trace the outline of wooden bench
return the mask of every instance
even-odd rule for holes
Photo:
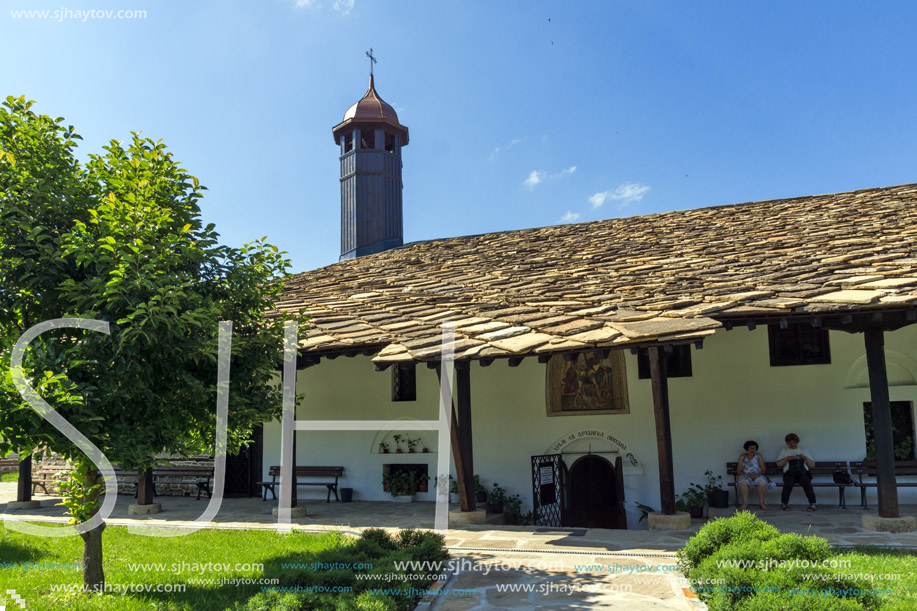
[[[0,459],[0,473],[5,473],[18,472],[19,466],[19,460],[17,456],[12,458],[4,458]]]
[[[158,496],[155,486],[155,482],[162,476],[169,477],[183,477],[182,483],[194,483],[197,487],[197,500],[199,500],[202,492],[206,492],[208,497],[211,498],[211,482],[214,472],[214,467],[164,465],[163,466],[153,467],[153,495]]]
[[[60,476],[72,470],[72,466],[68,465],[46,465],[40,467],[36,475],[32,479],[32,494],[36,494],[36,488],[40,486],[44,490],[45,494],[52,494],[48,489],[48,484],[55,484],[59,485],[62,481]],[[59,493],[59,490],[55,489],[54,494]]]
[[[60,484],[63,480],[62,475],[72,470],[72,465],[48,465],[40,467],[36,475],[33,475],[32,482],[32,494],[35,494],[36,488],[40,486],[46,494],[51,494],[48,489],[48,484]],[[125,472],[115,465],[113,467],[116,477],[131,476],[135,476],[136,474]],[[56,489],[55,492],[60,492]]]
[[[843,509],[847,509],[845,494],[845,488],[856,486],[856,482],[847,485],[834,482],[833,477],[836,470],[841,470],[850,473],[848,466],[852,461],[816,461],[815,467],[809,470],[812,476],[812,487],[837,487],[839,492],[839,506]],[[765,462],[766,471],[765,475],[777,486],[783,487],[783,468],[777,466],[775,462]],[[740,495],[738,483],[737,462],[728,462],[727,467],[727,474],[733,476],[733,481],[727,484],[736,488],[736,507],[740,505]],[[816,478],[826,477],[829,481],[816,481]],[[750,496],[755,492],[751,489]]]
[[[328,491],[326,502],[330,502],[330,496],[332,491],[338,501],[338,479],[343,475],[344,467],[340,466],[332,467],[322,466],[296,466],[296,486],[311,485],[327,486]],[[269,469],[269,475],[273,480],[269,482],[258,482],[258,485],[263,486],[263,501],[266,500],[267,492],[270,491],[274,499],[277,499],[276,488],[279,483],[277,480],[280,475],[280,466],[271,466]],[[320,477],[327,478],[334,477],[334,481],[316,482],[305,482],[300,479],[304,477]]]
[[[858,476],[858,480],[855,485],[860,488],[861,496],[861,508],[868,509],[866,493],[866,488],[878,488],[877,481],[863,481],[864,476],[875,479],[877,475],[877,463],[874,461],[855,461],[851,463],[851,469],[853,473]],[[896,478],[900,476],[917,476],[917,461],[895,461],[894,470]],[[896,487],[917,487],[917,481],[910,481],[906,482],[896,481]]]

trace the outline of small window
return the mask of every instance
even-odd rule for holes
[[[365,130],[361,130],[361,143],[360,145],[361,149],[375,149],[375,130],[369,129]]]
[[[671,378],[676,377],[692,377],[692,366],[690,345],[685,344],[683,345],[674,345],[671,352],[663,352],[666,360],[667,377]],[[648,349],[639,349],[638,356],[638,379],[650,379],[651,375]]]
[[[416,368],[413,364],[405,367],[399,365],[392,368],[392,401],[416,401]]]
[[[395,145],[395,138],[394,134],[386,133],[385,134],[384,147],[386,152],[394,153]]]
[[[894,401],[890,403],[895,461],[915,461],[913,407],[911,402],[903,401]],[[866,461],[876,461],[873,425],[872,402],[864,402],[864,422],[866,445]]]
[[[829,334],[826,329],[813,327],[806,323],[801,324],[790,324],[784,329],[775,324],[768,325],[770,361],[770,366],[785,366],[819,364],[830,364]]]
[[[353,145],[354,141],[353,137],[353,133],[350,133],[345,136],[344,141],[344,151],[345,153],[349,152],[353,150]]]

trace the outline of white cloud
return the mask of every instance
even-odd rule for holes
[[[564,216],[560,220],[561,223],[565,223],[574,222],[580,218],[581,214],[573,212],[568,210]]]
[[[335,0],[333,5],[334,9],[340,12],[344,15],[349,14],[352,9],[354,5],[354,0]]]
[[[523,184],[530,189],[534,189],[542,180],[545,174],[543,171],[533,170],[529,176],[524,182]]]
[[[505,145],[501,147],[499,146],[494,148],[494,149],[489,156],[489,161],[494,161],[498,154],[503,150],[508,150],[519,144],[524,140],[521,139],[514,139]]]
[[[559,172],[550,174],[543,170],[533,170],[529,176],[524,182],[524,185],[533,190],[535,186],[547,179],[550,180],[555,180],[573,174],[576,170],[576,166],[571,166]]]
[[[646,193],[650,190],[649,186],[636,183],[623,183],[614,189],[594,194],[588,198],[594,208],[599,208],[607,201],[616,201],[623,205],[632,202],[640,201]]]
[[[344,15],[348,15],[354,7],[354,0],[334,0],[332,5],[334,10]],[[293,0],[294,5],[299,8],[320,8],[322,4],[321,0]]]

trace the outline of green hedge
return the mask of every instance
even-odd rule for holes
[[[680,568],[695,586],[698,596],[707,603],[712,611],[767,611],[787,609],[810,611],[852,611],[879,608],[875,595],[862,594],[863,586],[838,576],[837,571],[824,565],[837,556],[827,541],[818,537],[789,534],[784,535],[749,512],[739,512],[735,517],[716,519],[703,527],[678,553]],[[808,590],[813,593],[794,593],[799,589]]]
[[[353,545],[327,550],[317,558],[311,555],[284,557],[284,563],[307,563],[317,561],[326,564],[372,564],[372,569],[297,570],[280,572],[279,588],[319,589],[350,588],[351,592],[289,592],[267,591],[250,598],[242,609],[246,611],[400,611],[414,609],[421,597],[413,593],[431,586],[435,572],[426,572],[426,579],[409,579],[405,573],[411,572],[415,575],[422,572],[400,570],[395,567],[395,561],[443,562],[448,557],[443,536],[429,531],[405,530],[392,537],[386,531],[377,528],[366,530]],[[384,589],[387,593],[373,592]]]

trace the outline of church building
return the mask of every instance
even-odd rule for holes
[[[896,486],[894,460],[914,459],[914,405],[917,395],[917,185],[904,185],[425,241],[402,243],[402,164],[410,136],[393,108],[380,97],[371,76],[368,91],[331,131],[340,156],[341,250],[339,263],[295,275],[287,282],[279,308],[309,315],[307,335],[299,338],[297,391],[306,395],[296,410],[296,465],[343,465],[342,486],[354,488],[354,500],[391,500],[382,484],[383,474],[409,470],[434,476],[441,447],[436,432],[411,428],[411,422],[438,420],[443,326],[454,327],[454,434],[450,458],[464,511],[475,510],[474,474],[486,488],[495,483],[521,498],[540,525],[641,528],[639,503],[671,516],[678,496],[709,471],[727,481],[726,462],[735,462],[746,440],[756,440],[766,460],[775,461],[788,433],[797,433],[816,461],[878,460],[879,487],[868,489],[867,501],[885,518],[899,518],[898,501],[916,503],[915,488]],[[263,475],[281,460],[281,423],[263,426]],[[367,420],[391,423],[381,430],[308,430],[308,421]],[[837,488],[817,488],[819,506],[837,504]],[[304,486],[298,497],[325,499],[325,492]],[[860,491],[850,489],[847,499],[855,512]],[[432,484],[417,500],[435,500]],[[791,503],[805,506],[802,491],[795,491]],[[767,498],[777,506],[778,487]]]

